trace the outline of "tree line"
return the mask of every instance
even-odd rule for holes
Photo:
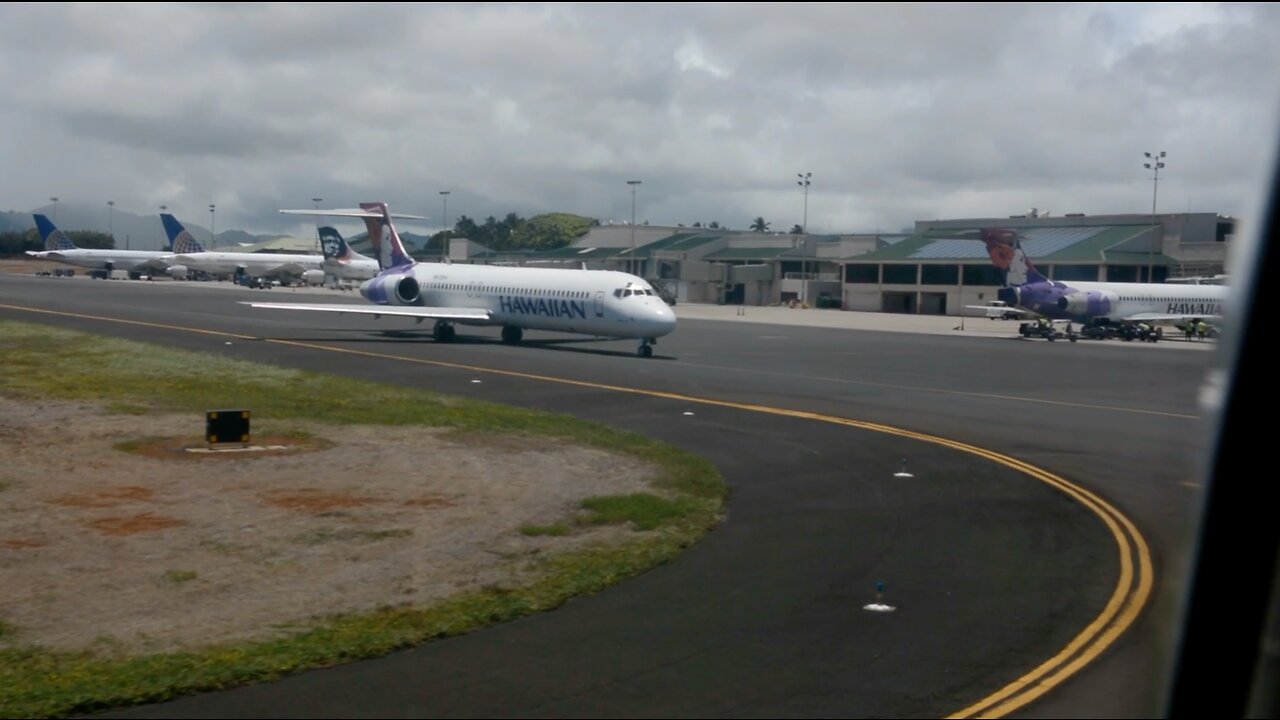
[[[443,242],[451,238],[467,238],[494,251],[533,250],[537,251],[550,250],[566,246],[589,231],[590,227],[600,224],[598,220],[568,213],[547,213],[525,219],[512,211],[501,219],[490,216],[480,223],[465,215],[459,216],[452,229],[433,234],[422,252],[426,254],[439,254]]]

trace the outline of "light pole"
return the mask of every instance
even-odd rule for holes
[[[802,187],[804,200],[803,211],[803,216],[801,228],[803,235],[807,236],[807,196],[811,182],[810,180],[812,173],[807,172],[805,173],[797,173],[798,180],[797,184]],[[802,255],[802,302],[807,302],[808,279],[807,276],[807,255]],[[807,246],[805,251],[807,254]]]
[[[636,195],[637,187],[643,182],[640,180],[628,180],[627,183],[631,188],[632,200],[631,225],[630,251],[628,258],[628,264],[631,273],[634,274],[635,233]]]
[[[318,220],[319,216],[318,212],[320,204],[324,198],[316,197],[311,199],[315,205],[317,212],[316,216],[313,218],[316,226],[316,248],[318,253],[322,252],[321,247],[321,242],[319,232]]]
[[[57,220],[57,204],[60,198],[56,197],[50,197],[51,202],[53,203],[52,208],[53,221],[56,226]]]
[[[442,252],[442,260],[447,259],[448,238],[449,232],[447,221],[447,198],[451,191],[446,190],[438,192],[442,199],[442,232],[441,236]]]
[[[216,234],[215,211],[216,205],[211,203],[209,206],[209,210],[211,218],[211,235],[210,250],[213,250],[216,246]]]
[[[1158,171],[1166,166],[1162,159],[1166,156],[1166,151],[1160,151],[1155,154],[1146,151],[1143,155],[1151,161],[1144,164],[1144,168],[1153,170],[1153,198],[1151,218],[1151,244],[1149,248],[1149,258],[1147,270],[1147,282],[1153,282],[1152,274],[1156,227],[1156,204],[1158,184]]]
[[[109,235],[112,241],[112,247],[115,247],[113,228],[113,211],[114,201],[107,200],[109,224]]]

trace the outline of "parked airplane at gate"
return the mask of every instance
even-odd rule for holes
[[[208,251],[170,214],[162,214],[161,218],[167,234],[175,246],[171,264],[215,275],[246,276],[250,278],[265,278],[319,284],[324,280],[323,257],[319,255],[306,255],[279,253],[256,253]]]
[[[322,267],[326,277],[333,277],[339,280],[367,280],[376,276],[380,271],[377,260],[363,255],[352,250],[345,240],[335,228],[326,226],[318,228],[324,260]]]
[[[144,273],[164,271],[169,264],[164,260],[172,255],[169,251],[150,251],[79,248],[43,214],[33,214],[34,219],[45,247],[45,251],[27,251],[26,255],[39,259],[55,261],[108,274],[115,269],[127,271],[130,277],[136,279]]]
[[[383,271],[361,285],[361,294],[373,304],[353,305],[268,303],[246,303],[259,308],[397,316],[435,320],[434,339],[445,343],[455,338],[455,325],[501,325],[503,342],[520,343],[525,329],[547,330],[607,337],[640,339],[638,355],[649,358],[657,338],[673,332],[677,321],[672,311],[641,277],[619,272],[415,262],[408,256],[392,223],[385,203],[362,203],[359,210],[283,211],[296,214],[360,217],[365,223]]]
[[[1008,228],[986,228],[979,231],[980,238],[985,244],[993,264],[1004,272],[1004,284],[996,296],[1008,304],[1048,318],[1070,320],[1088,324],[1120,324],[1142,322],[1172,322],[1176,324],[1203,319],[1213,319],[1222,317],[1222,306],[1228,296],[1229,288],[1221,285],[1057,281],[1048,279],[1037,272],[1021,247],[1019,233]]]

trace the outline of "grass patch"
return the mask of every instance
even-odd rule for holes
[[[0,642],[9,642],[17,633],[17,628],[11,624],[3,620],[0,620]]]
[[[670,499],[647,493],[634,493],[626,495],[593,497],[581,501],[581,507],[591,513],[582,521],[591,524],[632,523],[637,530],[653,530],[665,526],[684,522],[706,512],[707,504],[704,500],[686,496],[678,496]]]
[[[101,402],[112,412],[203,412],[210,407],[252,408],[255,420],[285,421],[292,419],[340,424],[420,425],[455,430],[461,440],[475,432],[492,445],[500,436],[515,434],[568,442],[624,454],[656,466],[658,478],[653,484],[663,496],[644,494],[591,500],[589,522],[631,522],[638,528],[658,531],[567,551],[542,553],[528,583],[463,593],[431,605],[387,608],[371,613],[291,622],[296,630],[284,638],[240,642],[190,651],[126,655],[100,643],[79,653],[11,645],[12,629],[0,622],[0,638],[9,646],[0,648],[0,717],[45,717],[94,712],[124,705],[167,700],[182,694],[273,679],[297,671],[386,654],[391,651],[557,607],[574,596],[593,593],[669,560],[717,524],[727,487],[711,462],[656,441],[575,418],[461,399],[407,388],[251,363],[30,324],[0,321],[0,354],[6,361],[0,376],[0,395],[35,401],[46,399]],[[364,532],[347,540],[377,540],[402,536],[403,529]],[[556,535],[562,525],[522,527],[521,533]],[[230,556],[253,555],[252,548],[229,545],[217,549]],[[150,439],[131,440],[139,445],[122,450],[139,451]],[[339,539],[336,534],[316,540],[327,542]]]
[[[106,405],[105,410],[107,414],[124,415],[134,415],[141,416],[152,412],[152,407],[145,405],[136,403],[118,402],[111,402]]]
[[[569,527],[561,522],[548,525],[522,525],[519,530],[522,534],[528,536],[566,536],[569,532]]]
[[[164,573],[163,577],[166,582],[177,584],[182,584],[197,579],[198,573],[194,571],[184,570],[169,570]]]
[[[659,535],[622,545],[598,546],[562,553],[540,563],[541,578],[528,584],[506,588],[492,588],[461,594],[432,606],[387,608],[373,613],[328,618],[295,635],[281,639],[214,646],[197,651],[114,658],[88,654],[30,649],[0,649],[0,717],[40,717],[94,712],[129,703],[156,702],[192,692],[224,688],[248,682],[275,679],[297,671],[379,656],[433,639],[454,636],[482,627],[555,608],[574,596],[593,593],[668,560],[688,544],[674,535]]]

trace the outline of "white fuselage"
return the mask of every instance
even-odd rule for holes
[[[1105,292],[1113,294],[1116,300],[1105,317],[1109,320],[1118,321],[1138,315],[1177,315],[1201,317],[1218,317],[1222,315],[1222,305],[1229,295],[1229,287],[1220,285],[1196,285],[1149,283],[1073,282],[1065,282],[1071,287],[1086,292]]]
[[[38,259],[55,261],[74,266],[97,270],[114,269],[130,271],[145,265],[149,268],[162,269],[168,265],[167,259],[172,257],[171,253],[160,251],[142,251],[77,248],[65,250],[29,251],[28,255]]]
[[[325,258],[321,268],[327,276],[331,276],[340,280],[361,281],[371,279],[379,274],[379,267],[376,260],[362,256],[342,260],[334,258]]]
[[[613,337],[654,338],[668,334],[674,329],[676,321],[672,311],[642,278],[621,272],[568,269],[553,269],[434,263],[417,263],[409,269],[418,282],[423,305],[429,307],[474,308],[491,311],[488,321],[458,320],[465,324],[499,325]],[[405,274],[393,270],[387,275]]]
[[[212,274],[234,274],[241,271],[254,277],[271,277],[281,275],[298,275],[309,270],[322,270],[323,258],[319,255],[305,255],[274,253],[245,253],[210,251],[173,256],[173,263]]]

